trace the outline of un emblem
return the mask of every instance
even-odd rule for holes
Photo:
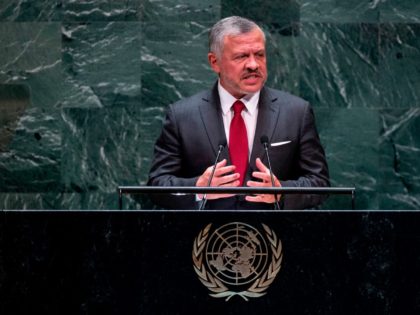
[[[210,296],[218,298],[226,298],[226,302],[233,296],[237,295],[248,301],[248,298],[256,298],[265,295],[268,288],[274,280],[280,269],[283,255],[281,242],[273,231],[263,223],[264,234],[260,233],[257,229],[247,224],[239,222],[234,222],[223,225],[210,234],[211,224],[207,225],[194,240],[192,256],[194,269],[202,283],[211,291]]]

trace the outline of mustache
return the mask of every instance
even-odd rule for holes
[[[263,77],[262,73],[257,69],[258,70],[247,70],[247,71],[243,73],[242,77],[246,77],[250,75],[256,75],[260,77]]]

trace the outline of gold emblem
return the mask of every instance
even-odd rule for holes
[[[210,296],[217,298],[226,298],[226,302],[233,296],[237,295],[248,301],[248,298],[256,298],[264,295],[280,270],[283,256],[281,242],[273,231],[267,225],[262,224],[265,236],[255,228],[247,224],[239,222],[233,222],[222,226],[210,234],[212,224],[208,224],[198,235],[194,241],[192,254],[194,269],[203,285],[211,291]]]

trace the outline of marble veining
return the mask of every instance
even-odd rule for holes
[[[145,184],[155,141],[158,135],[168,104],[212,86],[217,78],[207,63],[207,33],[212,24],[222,17],[233,14],[242,14],[258,21],[267,33],[268,86],[292,92],[307,99],[314,107],[321,139],[326,150],[333,186],[356,186],[358,209],[418,209],[420,204],[419,170],[420,42],[420,8],[417,1],[365,0],[338,1],[330,0],[311,1],[199,0],[57,1],[53,0],[29,1],[0,1],[0,208],[17,209],[117,209],[115,186]],[[125,203],[127,209],[152,207],[146,197],[128,197]],[[349,208],[348,198],[330,197],[324,209]]]

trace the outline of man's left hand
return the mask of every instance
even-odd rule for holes
[[[259,171],[252,172],[252,176],[257,179],[259,179],[262,181],[247,181],[247,186],[252,187],[273,187],[271,180],[270,172],[269,168],[265,166],[262,162],[260,158],[256,158],[256,165]],[[274,194],[257,194],[259,195],[247,196],[246,195],[245,199],[250,202],[257,202],[272,203],[276,202]],[[274,186],[281,187],[281,183],[273,174]],[[280,199],[281,195],[277,195],[277,201]]]

